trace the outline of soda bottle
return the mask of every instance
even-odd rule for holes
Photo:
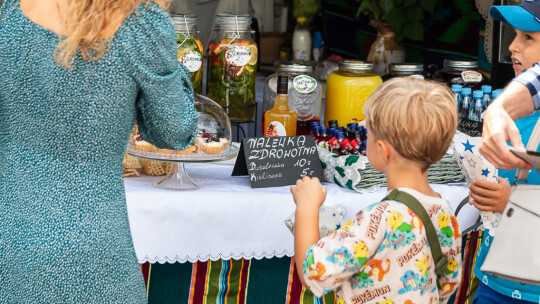
[[[361,155],[360,149],[360,145],[356,139],[353,139],[351,142],[352,151],[349,153],[352,155]]]
[[[486,110],[486,109],[492,102],[492,87],[489,85],[483,85],[481,88],[484,94],[483,96],[482,105],[483,109],[482,112]]]
[[[353,149],[350,142],[346,137],[343,141],[340,142],[340,147],[337,152],[337,154],[342,155],[350,155]]]
[[[322,142],[323,142],[327,143],[330,138],[328,136],[328,128],[324,127],[321,127],[319,132],[319,136],[316,140],[317,145],[318,144]]]
[[[469,120],[481,122],[482,120],[480,116],[483,111],[483,106],[482,102],[483,100],[484,92],[480,90],[475,90],[473,93],[473,98],[474,102],[470,106],[468,118]]]
[[[464,87],[466,88],[462,88],[461,93],[463,97],[461,111],[459,111],[459,118],[464,119],[468,119],[469,113],[469,107],[470,107],[472,103],[471,96],[472,91],[471,88]]]

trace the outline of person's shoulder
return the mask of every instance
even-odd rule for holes
[[[128,16],[124,22],[123,29],[127,34],[145,36],[150,32],[154,35],[161,35],[170,36],[175,34],[174,26],[171,18],[167,11],[158,4],[152,1],[150,2],[143,2]]]

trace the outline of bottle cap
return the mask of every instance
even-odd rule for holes
[[[344,139],[345,137],[345,133],[343,132],[338,132],[337,134],[337,138],[340,139]]]
[[[305,17],[298,17],[297,20],[298,23],[305,23],[307,20],[307,18]]]
[[[485,93],[491,93],[492,91],[492,87],[489,85],[483,85],[481,88],[481,90]]]
[[[343,148],[344,148],[351,143],[350,142],[346,137],[345,139],[344,139],[340,142],[340,146]]]
[[[337,136],[337,133],[335,133],[339,130],[336,128],[329,128],[329,134],[333,137]]]
[[[354,129],[358,127],[358,123],[351,123],[347,124],[347,127]]]
[[[361,143],[361,148],[365,150],[367,147],[367,139],[365,140]]]
[[[500,95],[501,91],[497,90],[496,90],[492,92],[492,99],[494,99],[498,97]]]
[[[453,86],[452,84],[452,91],[455,92],[460,92],[462,90],[462,86],[458,84],[454,84]]]
[[[329,127],[332,128],[336,128],[338,127],[338,123],[337,120],[330,120],[328,123]]]
[[[314,134],[320,134],[320,129],[322,128],[318,127],[313,127],[312,130]]]
[[[288,92],[288,77],[284,75],[278,75],[277,88],[277,93],[280,94],[287,94]]]
[[[471,88],[465,87],[461,89],[463,90],[461,91],[462,95],[471,95],[472,91]]]
[[[328,128],[324,127],[321,127],[320,130],[320,134],[328,134]]]
[[[482,98],[484,94],[484,91],[480,90],[475,90],[473,93],[473,98]]]
[[[335,137],[333,137],[330,141],[329,139],[329,143],[328,141],[330,147],[334,146],[337,142],[338,144],[338,139]]]

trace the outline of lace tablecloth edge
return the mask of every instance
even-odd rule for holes
[[[213,261],[235,259],[233,260],[248,259],[253,259],[260,260],[264,258],[270,259],[275,257],[280,258],[285,256],[290,257],[294,257],[294,252],[290,252],[286,250],[285,251],[279,252],[274,251],[269,253],[263,252],[259,254],[254,252],[250,253],[241,253],[219,254],[216,256],[209,254],[205,256],[198,255],[196,256],[185,256],[181,257],[177,256],[171,258],[167,256],[161,257],[155,256],[154,258],[146,256],[142,259],[138,259],[139,264],[148,263],[146,262],[153,264],[157,263],[161,264],[170,263],[184,263],[188,262],[192,263],[199,262],[206,262],[209,260]]]

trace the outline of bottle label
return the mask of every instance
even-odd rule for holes
[[[304,49],[296,49],[298,50],[294,50],[294,59],[308,61],[310,58],[310,54]]]
[[[294,78],[293,83],[294,88],[299,92],[305,94],[313,92],[317,87],[317,81],[313,78],[307,75],[299,75]]]
[[[281,122],[277,121],[274,121],[269,124],[267,129],[266,132],[266,137],[272,137],[283,136],[287,136],[285,127],[284,126]]]
[[[202,64],[202,57],[200,53],[195,51],[188,51],[181,55],[180,59],[179,57],[179,62],[183,64],[191,73],[196,72],[199,70]]]
[[[243,46],[239,45],[231,45],[233,46],[229,46],[226,52],[225,57],[226,63],[229,65],[239,67],[244,66],[250,61],[251,57],[251,53],[249,49]]]
[[[478,72],[474,71],[463,71],[461,74],[462,78],[464,82],[480,82],[482,79],[482,74]]]

